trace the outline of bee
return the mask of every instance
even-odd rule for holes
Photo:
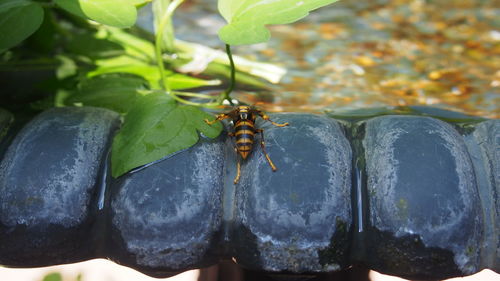
[[[287,123],[279,124],[270,120],[269,116],[258,109],[251,106],[242,105],[236,107],[231,111],[227,113],[217,114],[215,119],[211,121],[207,119],[203,120],[208,124],[211,125],[218,121],[230,118],[233,122],[234,127],[234,131],[228,133],[229,136],[235,138],[235,152],[240,155],[243,160],[247,159],[252,149],[254,141],[254,137],[256,133],[261,133],[260,144],[263,152],[272,170],[277,171],[276,167],[267,153],[265,147],[264,134],[264,130],[262,129],[255,128],[255,121],[257,117],[261,117],[264,120],[269,122],[275,126],[280,127],[284,127],[290,125]],[[238,159],[237,166],[237,173],[233,182],[236,184],[240,181],[241,169],[240,159]]]

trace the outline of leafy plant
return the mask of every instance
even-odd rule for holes
[[[0,4],[0,51],[14,46],[35,32],[40,26],[43,20],[43,8],[38,4],[34,2],[26,1],[7,0]],[[22,18],[22,21],[18,20]]]
[[[207,125],[203,120],[211,116],[195,107],[187,105],[180,105],[170,98],[162,93],[154,93],[147,95],[136,104],[129,112],[126,116],[124,124],[120,132],[115,138],[112,150],[112,163],[114,163],[113,172],[117,174],[122,174],[133,168],[155,161],[159,159],[158,155],[168,155],[191,146],[199,140],[198,131],[207,137],[212,138],[217,137],[222,129],[222,125],[220,123],[214,126]]]
[[[198,141],[200,133],[209,138],[217,137],[223,129],[220,124],[209,126],[202,121],[209,116],[202,108],[218,107],[225,101],[232,102],[231,93],[234,87],[236,74],[235,60],[241,67],[238,74],[241,80],[259,86],[259,80],[241,71],[245,69],[259,68],[271,74],[268,79],[275,82],[284,72],[273,66],[252,62],[239,58],[233,60],[230,45],[252,44],[268,40],[270,35],[265,25],[289,23],[304,17],[312,10],[331,3],[336,0],[219,0],[218,9],[229,24],[220,30],[219,36],[226,44],[227,59],[206,47],[174,39],[172,16],[183,0],[4,0],[0,5],[0,68],[14,68],[27,64],[57,65],[55,78],[44,84],[52,95],[36,103],[37,108],[71,105],[104,107],[123,114],[124,118],[123,126],[114,139],[112,150],[112,175],[117,177],[136,167],[158,160],[165,156],[194,145]],[[203,79],[183,74],[176,71],[192,58],[194,52],[209,52],[216,59],[206,67],[207,73],[230,73],[229,87],[216,96],[185,91],[196,87],[220,85],[221,81],[217,79]],[[137,16],[137,10],[152,1],[155,29],[154,39],[134,26]]]
[[[279,24],[286,24],[294,22],[308,15],[309,11],[313,10],[334,2],[338,0],[278,0],[274,1],[258,0],[218,0],[218,8],[220,13],[228,23],[219,32],[219,38],[227,44],[233,45],[252,44],[264,42],[270,39],[270,32],[266,29],[266,25]]]
[[[81,0],[77,1],[73,0],[55,0],[55,4],[64,9],[80,17],[90,19],[106,25],[124,28],[130,27],[136,23],[137,13],[136,5],[140,5],[150,1],[151,0],[102,0],[98,1],[94,0]]]

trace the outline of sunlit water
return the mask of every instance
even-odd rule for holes
[[[234,47],[235,54],[260,61],[272,63],[286,68],[287,73],[274,91],[238,92],[237,98],[250,103],[262,100],[273,103],[270,109],[292,111],[317,111],[386,106],[428,105],[496,119],[500,114],[500,22],[497,17],[500,12],[499,6],[493,1],[469,0],[439,0],[435,1],[411,0],[390,1],[386,0],[366,1],[345,0],[317,10],[301,21],[292,25],[271,26],[272,39],[267,43]],[[217,31],[224,23],[223,19],[217,14],[215,0],[192,0],[185,3],[176,16],[176,35],[183,39],[221,49],[223,45],[216,35]]]

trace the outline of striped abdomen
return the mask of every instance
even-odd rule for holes
[[[253,144],[255,131],[254,122],[249,119],[241,119],[236,122],[235,127],[235,132],[236,146],[238,153],[243,157],[241,158],[246,159],[251,151]]]

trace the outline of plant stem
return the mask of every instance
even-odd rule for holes
[[[166,27],[167,37],[165,48],[168,53],[173,53],[176,51],[174,42],[175,42],[174,30],[172,22],[173,13],[184,0],[173,0],[168,6],[166,12],[168,19],[166,23]]]
[[[180,97],[176,94],[172,92],[171,95],[175,100],[181,103],[194,106],[203,107],[218,107],[220,104],[218,102],[206,103],[199,103],[186,100]],[[179,95],[184,95],[184,93],[183,92],[179,92]]]
[[[200,103],[187,100],[180,97],[181,96],[195,97],[205,99],[211,99],[214,97],[207,95],[172,91],[168,83],[165,70],[164,63],[162,56],[162,51],[164,50],[168,53],[173,53],[176,51],[174,42],[175,38],[173,29],[172,18],[173,14],[176,9],[184,0],[174,0],[168,2],[166,9],[161,17],[156,31],[155,40],[155,55],[161,78],[161,86],[172,98],[181,103],[194,106],[215,107],[221,103],[216,102]]]
[[[194,97],[202,99],[214,99],[214,97],[209,95],[196,93],[186,92],[176,92],[174,91],[175,94],[181,96]]]
[[[234,105],[230,97],[231,92],[234,90],[235,84],[235,67],[231,51],[231,48],[229,44],[225,44],[226,50],[226,52],[228,56],[230,64],[230,72],[231,70],[230,77],[230,82],[227,89],[221,94],[218,100],[219,104],[220,103],[221,105],[224,100],[228,100],[231,105]]]
[[[162,40],[157,38],[162,36],[157,35],[155,47],[155,51],[156,59],[160,74],[161,83],[161,87],[168,93],[170,93],[170,87],[167,80],[162,58],[161,45],[160,47],[159,41],[161,41]]]
[[[163,63],[162,55],[163,43],[165,43],[165,49],[169,52],[174,52],[174,37],[172,23],[171,19],[174,11],[184,0],[174,0],[168,4],[167,8],[165,12],[161,17],[159,25],[156,31],[155,42],[155,54],[157,63],[159,68],[161,79],[161,84],[164,90],[168,93],[172,95],[171,90],[166,77],[165,69]],[[167,31],[167,33],[164,32]]]
[[[166,75],[162,57],[162,41],[163,36],[162,36],[165,25],[164,20],[165,16],[162,20],[162,21],[157,30],[157,33],[155,39],[155,51],[156,61],[159,69],[161,81],[161,85],[164,90],[168,93],[170,93],[170,87],[166,78]]]

